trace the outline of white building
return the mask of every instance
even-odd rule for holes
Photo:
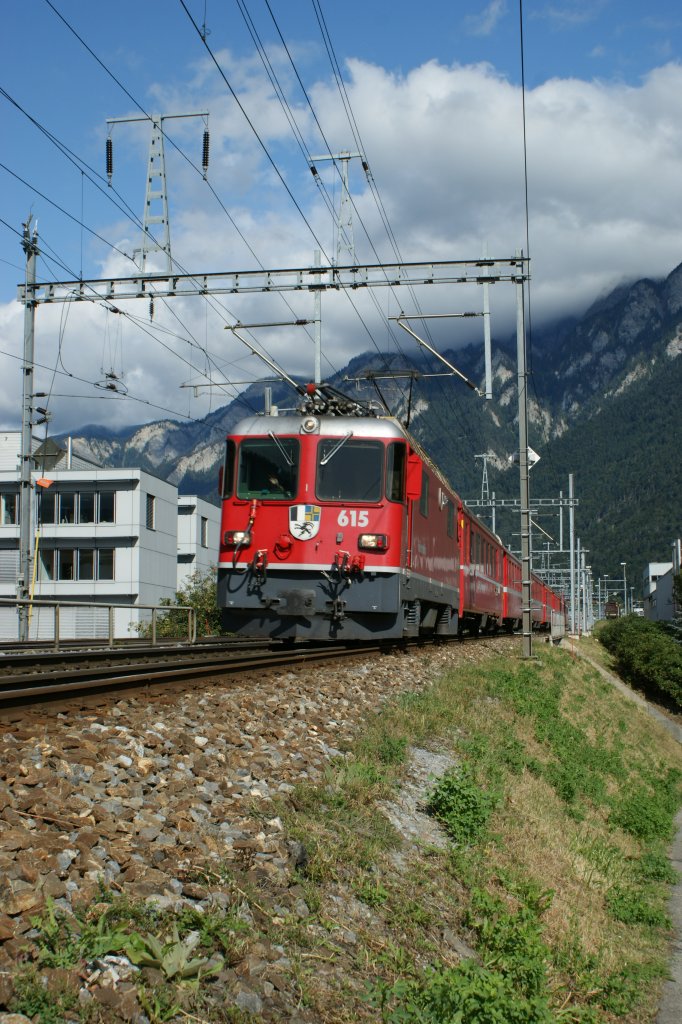
[[[190,576],[196,572],[203,574],[215,568],[217,562],[219,546],[220,511],[217,507],[197,496],[178,496],[177,549],[177,590],[181,589],[187,582]]]
[[[69,441],[63,449],[50,439],[40,446],[34,445],[33,500],[33,577],[29,589],[34,600],[87,603],[95,608],[60,607],[59,634],[63,637],[107,637],[109,629],[109,605],[125,605],[113,611],[115,637],[136,636],[136,624],[151,617],[141,606],[159,604],[163,598],[175,598],[181,567],[184,575],[188,565],[204,570],[216,563],[219,509],[200,499],[178,499],[177,487],[141,469],[106,469],[75,453]],[[19,456],[21,437],[19,432],[0,433],[0,598],[15,598],[19,565]],[[54,611],[36,607],[31,610],[31,637],[53,636]],[[0,639],[16,639],[17,633],[16,609],[3,606],[0,610]],[[189,516],[185,511],[179,516],[179,500],[184,510],[191,501]]]
[[[673,577],[680,572],[682,542],[678,539],[673,545],[673,560],[669,562],[649,563],[643,574],[643,606],[645,616],[654,621],[672,621],[676,613],[673,594]]]

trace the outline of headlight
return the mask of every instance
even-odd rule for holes
[[[224,545],[228,547],[245,546],[249,546],[251,543],[251,535],[249,531],[225,531],[223,539]]]
[[[361,534],[358,539],[358,545],[360,549],[380,551],[387,551],[389,544],[389,539],[387,535],[381,534]]]

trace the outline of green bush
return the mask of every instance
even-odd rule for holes
[[[652,927],[671,928],[670,918],[663,910],[650,904],[641,892],[635,889],[626,889],[619,887],[614,887],[606,894],[606,905],[609,911],[615,919],[625,924],[632,925],[642,924]]]
[[[458,843],[467,844],[475,842],[484,833],[495,804],[494,797],[477,785],[470,768],[463,766],[446,773],[435,785],[427,796],[427,809],[444,827],[451,839]]]
[[[466,960],[453,969],[438,966],[427,969],[422,976],[415,979],[397,981],[391,987],[380,983],[369,994],[370,1005],[380,1009],[383,1021],[393,1024],[491,1024],[552,1024],[555,1019],[544,996],[526,996],[518,992],[511,979],[496,970],[489,969],[471,960]]]
[[[664,776],[651,778],[649,785],[641,784],[634,787],[615,802],[610,818],[610,823],[619,827],[644,842],[663,841],[671,840],[675,831],[675,818],[679,802],[679,772],[670,770]]]
[[[673,700],[677,707],[682,709],[682,645],[676,641],[664,625],[634,616],[627,617],[606,623],[600,631],[599,640],[614,657],[619,671],[627,682],[648,692],[663,694]]]

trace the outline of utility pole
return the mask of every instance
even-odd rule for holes
[[[336,265],[341,266],[341,255],[344,251],[348,256],[347,263],[352,265],[355,261],[355,256],[352,211],[352,204],[349,188],[349,161],[354,158],[358,158],[363,162],[363,166],[367,171],[367,166],[364,156],[358,152],[343,151],[343,153],[311,156],[310,161],[311,171],[314,177],[318,177],[316,162],[330,160],[339,162],[342,187],[338,214],[335,223],[337,235],[336,246]]]
[[[487,467],[488,453],[484,453],[479,455],[474,455],[474,459],[481,459],[483,468],[482,473],[481,500],[482,503],[489,501],[489,489]]]
[[[147,258],[153,252],[163,253],[164,258],[161,273],[172,274],[172,263],[165,164],[163,122],[169,119],[200,117],[204,118],[205,126],[203,140],[202,165],[204,180],[207,176],[209,153],[208,112],[166,115],[154,115],[150,117],[108,118],[109,133],[106,142],[106,162],[108,182],[111,186],[113,171],[113,149],[111,133],[113,124],[151,121],[152,132],[149,149],[145,201],[143,219],[143,234],[141,247],[134,250],[133,256],[143,274],[149,273],[146,268]],[[158,234],[153,230],[159,228]]]
[[[23,226],[22,247],[26,256],[26,281],[24,322],[22,426],[20,460],[20,543],[19,576],[17,582],[17,595],[20,600],[28,600],[31,575],[32,511],[31,478],[34,362],[36,265],[38,252],[37,237],[37,227],[32,225],[32,215]],[[28,606],[22,603],[19,607],[19,641],[25,643],[28,639],[29,625]]]

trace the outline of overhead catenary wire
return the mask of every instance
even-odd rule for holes
[[[340,66],[319,0],[312,0],[312,4],[335,80],[356,146],[360,152],[367,153],[344,82]],[[367,179],[390,243],[398,262],[404,262],[394,231],[391,226],[382,200],[370,169],[369,162],[365,159],[363,166]],[[470,433],[468,425],[460,410],[456,396],[450,400],[450,408],[454,411],[462,430],[469,438],[473,446],[474,440]],[[443,437],[445,440],[450,432],[438,409],[438,418],[440,422]],[[416,293],[410,285],[408,289],[418,313],[420,308]],[[424,321],[425,332],[435,347],[428,324]],[[444,388],[439,380],[436,385],[444,396]],[[399,351],[404,355],[401,348],[396,342]]]
[[[151,119],[151,115],[146,112],[142,106],[122,83],[99,57],[83,38],[53,5],[49,0],[44,0],[48,5],[103,69],[116,83],[143,114]],[[294,202],[309,228],[310,225],[287,185],[283,177],[277,168],[273,159],[237,97],[229,82],[224,74],[203,35],[202,40],[218,69],[223,79],[227,85],[255,134],[259,142],[271,163],[279,175],[280,179],[291,196]],[[362,324],[370,339],[372,339],[371,332],[362,317],[360,317]],[[194,27],[197,28],[196,24],[189,13],[185,4],[180,1]],[[313,236],[320,246],[322,252],[324,250],[313,232]],[[192,161],[183,154],[182,154],[192,165]],[[178,149],[172,139],[170,139],[171,143]],[[163,133],[165,138],[169,138],[167,134]],[[351,299],[351,304],[356,308],[354,304]],[[211,189],[215,196],[215,191]]]
[[[37,127],[83,174],[83,166],[88,166],[75,154],[61,143],[54,134],[50,132],[26,111],[4,90],[0,89],[0,93]],[[8,168],[0,164],[7,172],[16,177],[27,187],[78,224],[82,230],[86,230],[110,247],[132,261],[133,257],[125,253],[85,224],[82,218],[77,218],[68,212],[59,204],[27,182]],[[113,204],[139,227],[142,223],[123,199],[124,206],[116,202]],[[102,194],[110,198],[110,194],[88,175],[89,179],[99,188]],[[207,357],[208,354],[193,337],[192,341]],[[75,277],[75,272],[64,265],[59,264]],[[184,329],[191,336],[189,329],[183,324]],[[226,310],[227,316],[234,316],[230,311]],[[94,175],[100,177],[93,169],[89,168]],[[45,242],[41,239],[41,245],[45,246]],[[177,314],[173,311],[173,315],[177,318]],[[79,278],[82,279],[82,270]],[[216,304],[222,306],[221,302]],[[16,232],[20,237],[20,233]]]
[[[290,188],[278,166],[239,98],[207,41],[189,10],[184,0],[179,0],[181,5],[222,79],[247,122],[267,159],[273,169],[320,250],[329,263],[329,258],[324,250],[323,245]]]
[[[331,266],[331,262],[309,221],[292,192],[257,130],[254,124],[234,90],[207,41],[202,35],[196,23],[183,0],[178,0],[196,31],[230,93],[234,99],[266,156],[301,216],[326,260]],[[359,313],[356,306],[351,297],[347,296],[360,319],[362,325],[368,336],[379,352],[378,347],[366,322]]]
[[[134,96],[89,45],[70,23],[49,0],[45,0],[46,3],[66,27],[106,73],[124,93],[145,117],[152,121],[152,116]],[[263,265],[213,187],[210,182],[203,173],[166,132],[162,132],[163,136],[180,155],[192,166],[194,170],[201,174],[212,194],[236,231],[261,269],[265,269]],[[293,314],[293,310],[284,296],[283,300]],[[182,271],[184,269],[173,257],[173,261]],[[204,32],[202,38],[205,44],[208,33]],[[134,218],[138,223],[140,219]]]
[[[123,88],[126,93],[131,99],[134,102],[136,102],[132,96],[121,84],[115,77],[116,76],[112,76],[117,83]],[[49,0],[46,0],[47,3],[48,1],[48,5],[54,10],[55,10],[55,13],[59,14],[59,12],[57,12],[54,7],[51,3],[49,3]],[[92,50],[91,51],[89,47],[87,47],[88,50],[96,57],[96,56]],[[204,31],[203,38],[202,36],[204,43],[205,41],[205,37],[206,33]],[[368,331],[370,330],[366,327],[370,336],[371,338],[371,332]],[[103,67],[108,71],[108,70],[105,65],[102,64]],[[186,5],[183,4],[183,8],[184,6],[186,11]],[[135,104],[138,106],[139,108],[139,104]],[[63,22],[65,19],[62,18]],[[60,17],[62,16],[60,15],[59,15]],[[202,34],[200,33],[199,33],[200,35]],[[96,58],[97,59],[99,60],[100,59]],[[100,63],[102,63],[101,60]]]
[[[175,350],[166,345],[157,335],[152,326],[140,318],[136,318],[124,310],[107,301],[99,299],[96,302],[109,312],[119,314],[135,323],[139,330],[146,334],[170,353],[186,365],[194,372],[200,369]],[[211,359],[214,369],[218,371],[218,367],[213,359],[205,349],[200,348],[203,354]],[[177,335],[173,336],[190,344],[194,344],[195,342]],[[245,404],[255,412],[253,405],[244,399]],[[72,271],[61,262],[59,265],[68,272]],[[170,312],[175,315],[175,311],[169,307]],[[235,398],[239,397],[234,388]],[[183,328],[186,326],[178,319]],[[41,245],[46,245],[41,240]],[[46,258],[43,252],[43,258]]]

